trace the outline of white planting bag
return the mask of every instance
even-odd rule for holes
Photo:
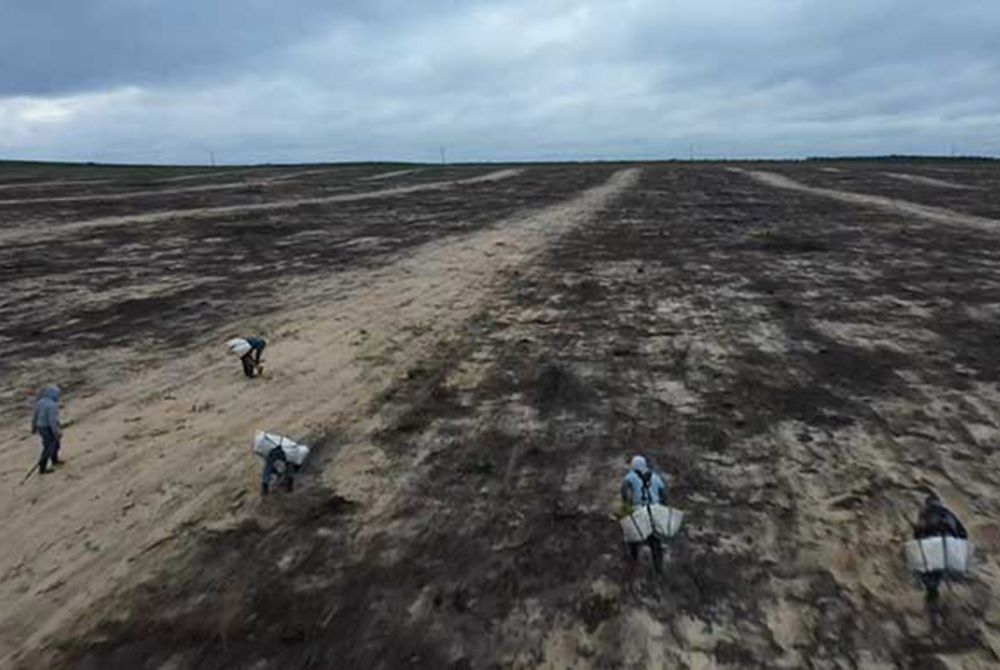
[[[972,548],[968,541],[963,539],[945,536],[940,536],[908,541],[905,548],[908,565],[914,572],[923,573],[935,571],[945,571],[951,573],[963,573],[967,571]]]
[[[273,448],[280,446],[284,452],[286,460],[294,465],[301,466],[309,455],[310,447],[297,443],[289,438],[280,435],[267,433],[263,431],[257,431],[252,444],[252,452],[265,459]]]
[[[654,534],[661,539],[668,539],[676,535],[681,526],[684,515],[682,511],[657,504],[637,508],[631,515],[620,520],[620,524],[625,537],[625,541],[631,543],[644,541]]]
[[[232,353],[240,357],[241,357],[250,351],[252,347],[246,339],[242,338],[235,338],[226,342],[226,344]]]

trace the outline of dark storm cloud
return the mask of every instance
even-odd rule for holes
[[[393,0],[347,2],[255,0],[4,0],[0,13],[0,152],[35,157],[171,161],[202,160],[209,145],[230,161],[382,158],[431,159],[445,143],[456,159],[652,157],[686,155],[693,143],[699,155],[797,155],[864,152],[943,152],[954,143],[967,152],[998,153],[1000,94],[995,85],[1000,69],[1000,4],[990,0],[937,3],[902,0],[690,0],[613,0],[582,2],[547,0],[397,2]]]
[[[0,61],[3,65],[0,94],[29,94],[77,91],[126,84],[144,84],[206,74],[256,62],[287,44],[308,37],[332,18],[331,2],[311,1],[291,3],[278,0],[242,0],[237,2],[213,0],[4,0],[0,13]]]

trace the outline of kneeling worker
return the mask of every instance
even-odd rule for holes
[[[246,377],[251,378],[262,373],[263,367],[261,363],[261,359],[262,353],[266,345],[266,339],[254,336],[243,338],[235,338],[226,342],[231,352],[239,356],[243,366],[243,370]]]
[[[917,522],[914,526],[914,540],[921,540],[940,537],[967,540],[968,534],[964,526],[954,513],[946,508],[937,494],[931,493],[926,499]],[[928,602],[933,603],[939,599],[939,588],[944,574],[944,570],[931,570],[924,572],[920,575],[926,589]]]
[[[628,512],[635,508],[650,505],[665,505],[666,486],[660,475],[650,469],[644,457],[638,454],[632,459],[631,468],[623,480],[620,491],[622,501],[629,507]],[[628,545],[631,558],[637,561],[641,545],[645,543],[649,545],[653,557],[654,568],[658,573],[662,571],[663,549],[661,541],[654,532],[643,542],[629,542]]]

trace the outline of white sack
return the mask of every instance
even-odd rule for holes
[[[946,571],[952,573],[963,573],[967,571],[972,548],[967,540],[953,537],[931,537],[920,540],[912,540],[906,543],[905,550],[908,564],[913,571],[920,573],[935,571]]]
[[[242,338],[235,338],[226,342],[226,344],[232,353],[240,357],[241,357],[250,351],[252,347],[246,339]]]
[[[283,449],[287,461],[295,465],[301,466],[311,452],[308,446],[297,443],[289,438],[280,435],[267,433],[263,431],[257,431],[252,444],[252,452],[265,459],[273,448],[279,446]]]
[[[665,539],[672,538],[680,529],[684,515],[682,511],[656,504],[637,508],[632,514],[620,520],[620,524],[624,534],[626,542],[643,542],[655,533],[658,538]]]

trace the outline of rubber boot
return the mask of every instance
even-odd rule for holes
[[[262,497],[267,497],[269,494],[269,487],[268,483],[264,482],[262,482],[261,487],[261,493]]]

